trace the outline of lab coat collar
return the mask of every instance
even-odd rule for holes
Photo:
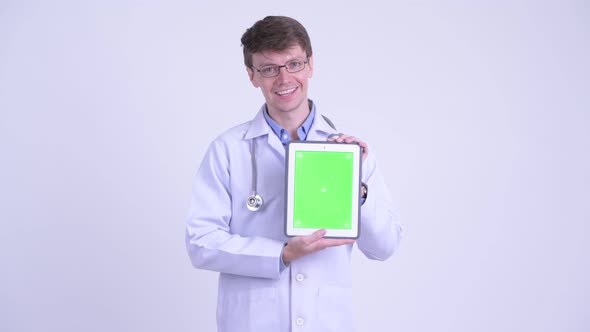
[[[316,113],[315,119],[310,131],[309,136],[308,134],[307,140],[319,140],[323,141],[331,134],[336,132],[336,130],[332,128],[320,114]]]
[[[277,135],[270,135],[272,132],[270,127],[266,121],[263,113],[266,108],[266,104],[263,104],[254,118],[251,122],[250,126],[244,136],[246,140],[269,134],[269,141],[271,137]],[[324,140],[330,134],[336,132],[316,109],[315,115],[307,140]],[[314,102],[309,99],[310,106],[314,108],[316,107]]]
[[[267,135],[267,143],[272,147],[275,152],[280,158],[284,158],[285,154],[285,150],[279,138],[273,133],[264,116],[264,114],[266,107],[264,103],[252,121],[244,136],[244,140],[249,140],[253,139]]]
[[[271,130],[269,126],[264,117],[263,113],[266,108],[266,104],[263,104],[259,111],[251,122],[249,127],[247,131],[244,136],[246,140],[265,135],[268,135]]]
[[[324,116],[319,113],[316,109],[315,116],[309,133],[306,140],[313,140],[318,141],[316,140],[322,141],[326,139],[328,135],[337,132],[324,118]],[[312,108],[316,108],[315,104],[314,102]]]

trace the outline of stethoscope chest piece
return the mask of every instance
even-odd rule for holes
[[[258,211],[262,205],[263,203],[263,201],[260,195],[254,194],[253,194],[249,196],[247,200],[247,208],[251,211]]]

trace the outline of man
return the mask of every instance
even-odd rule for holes
[[[265,102],[253,120],[229,129],[212,142],[197,172],[186,230],[186,246],[194,267],[220,272],[217,311],[218,332],[331,331],[353,331],[350,260],[354,239],[324,239],[325,230],[319,230],[308,236],[289,238],[284,235],[285,144],[291,140],[325,140],[336,131],[318,112],[314,103],[308,99],[308,84],[313,72],[313,61],[311,44],[305,28],[291,17],[269,16],[257,22],[243,34],[241,39],[246,67],[251,83],[262,91]],[[355,141],[364,148],[362,174],[364,189],[361,211],[360,236],[356,242],[359,249],[370,259],[385,260],[394,252],[400,242],[401,230],[387,188],[366,143],[352,136],[342,135],[328,140],[347,143]],[[256,212],[247,209],[246,200],[254,192],[263,197],[262,205]]]

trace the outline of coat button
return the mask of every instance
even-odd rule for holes
[[[296,319],[296,323],[298,326],[302,326],[304,323],[304,319],[300,317]]]
[[[300,282],[304,281],[305,277],[303,274],[298,274],[296,275],[296,279],[299,283]]]

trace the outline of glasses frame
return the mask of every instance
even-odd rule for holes
[[[253,66],[251,66],[251,68],[259,73],[262,77],[267,78],[272,78],[276,77],[280,75],[280,69],[285,67],[285,71],[289,73],[295,73],[303,71],[306,67],[309,62],[309,57],[305,59],[307,60],[291,60],[287,62],[283,65],[270,65],[261,67],[260,69]],[[293,62],[303,62],[303,65],[301,69],[296,71],[290,71],[287,66]],[[262,73],[262,69],[270,67],[277,68],[276,74],[272,76],[264,76]]]

